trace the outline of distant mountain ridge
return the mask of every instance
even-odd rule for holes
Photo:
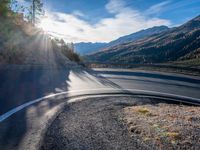
[[[93,62],[116,63],[131,63],[135,64],[154,63],[160,63],[172,61],[200,58],[200,16],[195,18],[180,26],[158,34],[147,37],[149,38],[145,38],[135,41],[126,43],[113,46],[106,49],[105,50],[88,56],[88,60]]]
[[[156,26],[151,28],[139,31],[135,33],[133,33],[129,35],[124,36],[117,39],[108,43],[92,43],[90,42],[86,43],[82,42],[80,43],[76,43],[75,46],[76,52],[82,55],[85,55],[93,53],[109,47],[124,43],[131,42],[147,37],[152,35],[161,33],[162,32],[168,31],[170,29],[166,26]]]
[[[80,54],[81,55],[92,54],[90,53],[96,52],[100,49],[105,47],[107,44],[108,43],[99,43],[85,42],[80,42],[82,43],[78,43],[74,44],[76,52]]]

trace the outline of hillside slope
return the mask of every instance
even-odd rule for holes
[[[165,62],[183,60],[195,58],[199,58],[200,54],[200,16],[195,18],[179,27],[174,28],[162,33],[140,40],[134,42],[130,42],[122,44],[108,48],[101,52],[96,53],[88,56],[88,59],[93,62],[116,63],[133,63],[137,64],[152,63],[161,63]]]
[[[166,26],[157,26],[150,28],[136,32],[137,33],[133,33],[129,35],[121,37],[116,40],[110,42],[110,44],[109,42],[107,46],[113,46],[129,42],[132,42],[137,40],[142,39],[146,37],[151,36],[155,34],[158,34],[169,30],[170,29]]]
[[[75,65],[76,64],[72,62],[66,57],[65,57],[52,41],[49,36],[45,34],[39,29],[24,21],[23,22],[23,18],[20,14],[16,16],[2,17],[0,17],[0,64],[3,65],[11,64],[30,65],[38,65],[43,66],[58,67],[62,67],[71,65]]]

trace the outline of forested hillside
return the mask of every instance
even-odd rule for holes
[[[199,59],[200,55],[200,15],[192,20],[186,23],[179,27],[174,28],[166,32],[133,42],[124,43],[104,50],[104,51],[93,54],[88,56],[88,60],[94,62],[115,63],[125,63],[142,64],[161,63],[184,60]]]
[[[5,1],[5,5],[1,5],[0,10],[1,14],[0,19],[0,65],[11,64],[36,65],[45,65],[57,67],[65,66],[71,64],[76,64],[70,61],[80,61],[79,55],[75,54],[73,48],[69,46],[63,40],[53,39],[42,30],[38,28],[32,23],[24,20],[24,15],[20,13],[13,12],[8,6],[9,1]]]

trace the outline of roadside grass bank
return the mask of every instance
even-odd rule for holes
[[[200,107],[182,105],[172,104],[161,103],[159,104],[149,104],[141,106],[141,105],[126,107],[123,110],[123,122],[127,125],[131,138],[136,138],[149,147],[153,149],[193,149],[195,150],[200,148]]]
[[[103,63],[89,63],[85,62],[85,65],[90,68],[114,68],[125,69],[140,70],[157,71],[171,73],[176,73],[183,74],[187,75],[200,76],[200,59],[195,59],[193,60],[178,61],[174,62],[159,64],[119,64],[115,63],[111,64]]]
[[[141,70],[156,71],[164,72],[169,73],[175,73],[187,75],[198,76],[200,76],[200,69],[193,68],[177,67],[166,67],[168,66],[162,67],[152,67],[148,66],[150,67],[145,67],[131,68],[131,69],[135,70],[133,69]]]

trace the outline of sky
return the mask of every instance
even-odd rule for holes
[[[122,36],[130,34],[136,32],[140,30],[149,28],[155,26],[165,25],[171,27],[178,26],[195,17],[200,15],[200,0],[58,0],[43,0],[45,12],[46,12],[41,22],[38,26],[42,28],[47,32],[52,35],[59,38],[63,38],[67,42],[108,42],[116,39]],[[23,2],[23,0],[18,1]]]

